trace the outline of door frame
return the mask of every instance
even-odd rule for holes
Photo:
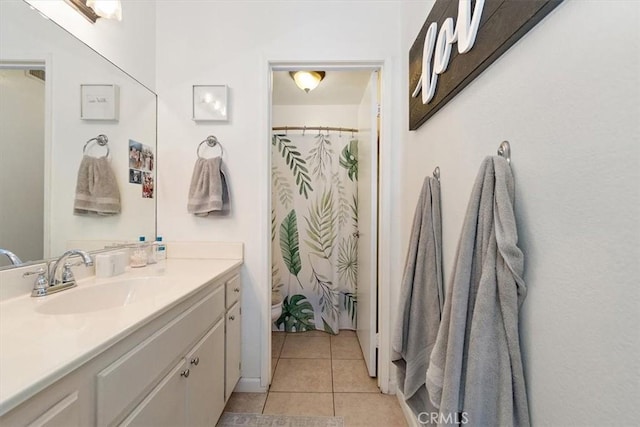
[[[23,53],[3,52],[3,56],[0,59],[0,68],[11,69],[21,69],[25,70],[30,68],[41,69],[45,70],[44,93],[44,174],[43,191],[44,189],[43,211],[43,259],[51,258],[51,190],[52,180],[51,176],[52,172],[52,133],[53,111],[52,103],[53,97],[53,62],[51,53],[36,55],[29,53]]]
[[[381,77],[379,93],[381,118],[379,135],[378,200],[377,222],[378,230],[378,256],[377,265],[378,297],[377,306],[379,343],[377,365],[378,385],[383,393],[395,393],[395,382],[391,378],[391,293],[390,278],[392,265],[391,210],[393,197],[392,192],[392,172],[395,157],[391,145],[393,141],[391,132],[393,128],[389,105],[393,99],[394,77],[392,59],[356,60],[319,60],[273,59],[264,57],[261,62],[261,92],[262,104],[260,120],[264,130],[264,143],[259,145],[264,160],[260,166],[262,179],[260,192],[261,196],[261,252],[267,255],[263,257],[261,270],[265,285],[260,299],[262,303],[261,360],[260,389],[267,390],[272,380],[271,351],[271,214],[271,179],[272,75],[273,71],[286,71],[293,68],[298,69],[336,71],[363,70],[378,71]]]

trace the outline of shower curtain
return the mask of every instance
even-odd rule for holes
[[[340,329],[356,329],[357,237],[358,224],[357,215],[357,140],[346,136],[314,132],[310,135],[273,134],[272,139],[272,293],[281,293],[284,299],[282,315],[274,323],[279,330],[294,331],[322,330],[336,335]]]

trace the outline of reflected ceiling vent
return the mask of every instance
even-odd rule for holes
[[[43,82],[45,81],[45,70],[37,69],[30,69],[25,71],[28,77],[30,77],[34,78]]]

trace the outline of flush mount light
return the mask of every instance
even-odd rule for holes
[[[308,93],[312,90],[316,88],[326,75],[324,71],[293,71],[289,74],[295,82],[298,87]]]

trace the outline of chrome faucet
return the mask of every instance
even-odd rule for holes
[[[59,259],[54,263],[50,274],[49,285],[52,286],[68,284],[75,285],[75,279],[70,267],[84,263],[85,266],[92,266],[93,262],[91,256],[85,251],[77,249],[73,249],[67,251],[61,255]],[[70,255],[78,255],[82,257],[82,262],[77,264],[72,264],[64,262]],[[57,272],[61,264],[64,268],[60,279]]]
[[[47,271],[43,269],[28,274],[37,274],[38,276],[32,292],[32,296],[43,296],[74,287],[77,285],[71,267],[83,264],[86,266],[92,266],[93,262],[91,256],[85,251],[77,249],[72,249],[62,254],[54,263],[49,272],[48,281],[46,277]],[[65,261],[71,255],[78,255],[82,258],[81,262],[73,264]],[[62,273],[57,273],[61,265],[63,268]]]
[[[14,265],[18,265],[22,264],[22,262],[18,256],[17,256],[12,252],[8,250],[0,248],[0,255],[5,255],[9,258],[10,262]]]

